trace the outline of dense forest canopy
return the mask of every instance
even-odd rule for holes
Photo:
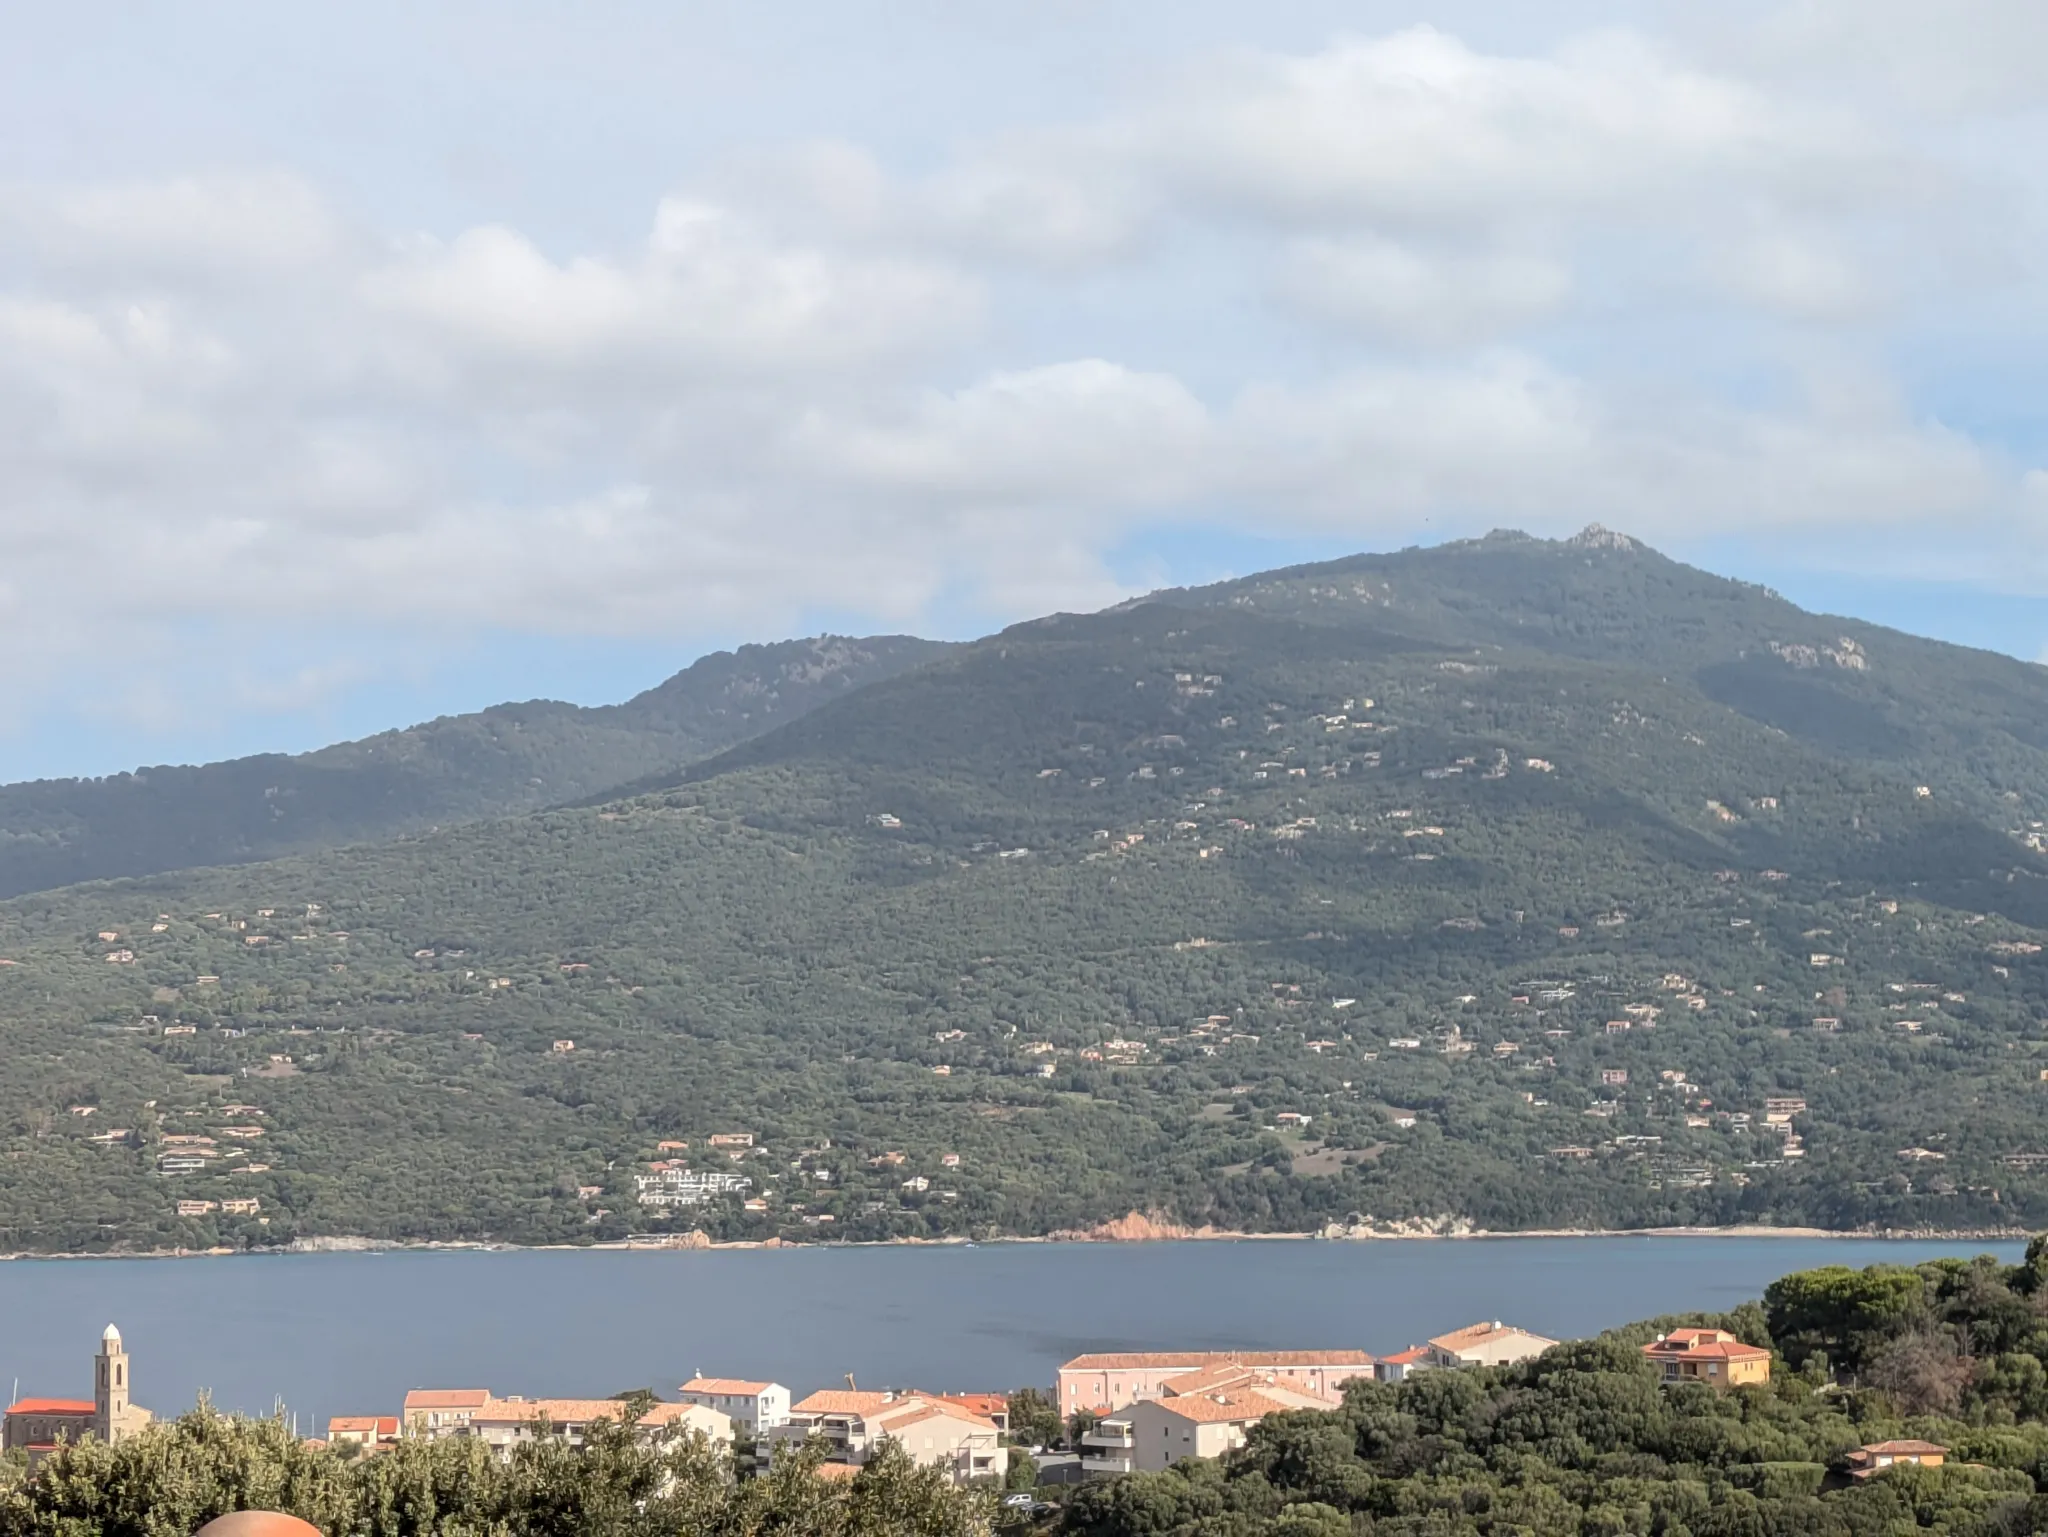
[[[1599,532],[1557,543],[1510,536],[1300,569],[1016,628],[839,697],[709,760],[576,805],[282,860],[36,893],[0,906],[0,1247],[267,1246],[314,1235],[574,1242],[656,1232],[744,1240],[1052,1233],[1143,1211],[1177,1223],[1259,1231],[1511,1230],[1762,1222],[1853,1229],[2009,1230],[2047,1222],[2048,670],[1802,611]]]

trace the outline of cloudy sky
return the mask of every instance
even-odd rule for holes
[[[1556,535],[1597,520],[1809,603],[2039,658],[2048,646],[2048,229],[2048,9],[2034,0],[1804,0],[1775,4],[1137,0],[758,1],[72,4],[10,9],[0,66],[0,780],[291,748],[511,697],[623,698],[708,648],[829,628],[967,636],[1033,614],[1293,560],[1519,527]]]

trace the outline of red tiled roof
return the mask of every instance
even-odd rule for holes
[[[1007,1415],[1009,1401],[1007,1395],[1000,1393],[952,1394],[924,1395],[966,1410],[982,1418],[992,1418],[997,1414]]]
[[[740,1379],[708,1378],[695,1377],[681,1385],[679,1391],[712,1394],[754,1397],[767,1390],[775,1384]]]
[[[91,1416],[96,1413],[96,1404],[89,1400],[72,1400],[53,1398],[28,1398],[18,1400],[7,1408],[7,1414],[79,1415]]]
[[[1426,1346],[1417,1345],[1408,1348],[1400,1352],[1380,1358],[1387,1364],[1412,1365],[1427,1359],[1429,1351]]]
[[[330,1438],[340,1434],[350,1433],[394,1436],[398,1433],[399,1421],[397,1417],[363,1416],[332,1416],[328,1423],[328,1433]]]

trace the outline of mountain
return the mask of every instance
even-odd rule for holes
[[[55,780],[0,786],[0,898],[95,879],[260,860],[295,852],[391,838],[435,826],[513,814],[583,797],[707,756],[791,720],[846,691],[926,663],[948,648],[904,635],[855,639],[827,636],[710,654],[662,684],[618,705],[588,709],[549,700],[506,704],[296,756],[269,754],[195,767],[153,767],[99,779]]]
[[[2048,1223],[2048,833],[2048,670],[1821,615],[1597,530],[1556,543],[1513,535],[1306,567],[1015,626],[610,798],[266,863],[42,892],[0,906],[0,1217],[11,1247],[262,1245],[315,1235],[556,1241],[695,1229],[716,1238],[893,1238],[1084,1229],[1136,1210],[1173,1224],[1266,1231],[1796,1224],[1845,1229],[2001,1228]],[[179,1216],[175,1203],[233,1196],[260,1206]]]

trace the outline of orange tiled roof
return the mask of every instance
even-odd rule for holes
[[[998,1414],[1008,1415],[1008,1395],[1000,1393],[968,1393],[964,1394],[948,1394],[924,1395],[966,1410],[983,1418],[992,1418]]]
[[[824,1390],[813,1393],[792,1407],[795,1413],[855,1414],[868,1415],[899,1401],[887,1393],[844,1390]]]
[[[413,1390],[407,1393],[404,1402],[404,1413],[408,1417],[416,1413],[443,1410],[480,1408],[491,1400],[489,1389],[462,1389],[458,1390]]]
[[[471,1424],[516,1423],[531,1422],[544,1417],[557,1426],[587,1424],[599,1419],[621,1420],[626,1406],[622,1401],[614,1399],[562,1399],[491,1400],[476,1411]]]
[[[1546,1346],[1558,1343],[1524,1329],[1495,1321],[1478,1323],[1431,1339],[1428,1343],[1447,1352],[1453,1353],[1495,1340],[1514,1337],[1544,1342]]]
[[[328,1423],[328,1434],[330,1438],[340,1434],[350,1433],[380,1435],[396,1435],[399,1427],[398,1417],[364,1416],[332,1416]]]
[[[1949,1448],[1923,1440],[1903,1439],[1870,1444],[1856,1449],[1861,1453],[1873,1456],[1905,1456],[1946,1455]]]
[[[1160,1385],[1166,1394],[1175,1396],[1213,1392],[1233,1386],[1253,1382],[1259,1374],[1234,1362],[1224,1362],[1195,1371],[1167,1379]]]
[[[1427,1359],[1428,1350],[1426,1346],[1417,1345],[1408,1348],[1400,1352],[1381,1358],[1386,1364],[1411,1365]]]
[[[1115,1370],[1180,1367],[1195,1370],[1221,1363],[1234,1363],[1247,1367],[1300,1368],[1324,1366],[1372,1366],[1374,1358],[1364,1350],[1334,1349],[1319,1351],[1233,1351],[1119,1352],[1084,1354],[1064,1363],[1063,1371]]]
[[[1750,1361],[1770,1358],[1770,1352],[1762,1348],[1748,1345],[1722,1331],[1687,1328],[1673,1331],[1662,1340],[1642,1346],[1643,1355],[1656,1359],[1670,1358],[1735,1360]]]
[[[817,1465],[814,1470],[815,1476],[828,1481],[848,1481],[858,1476],[860,1469],[852,1464],[826,1461]]]
[[[1256,1420],[1268,1414],[1286,1411],[1288,1406],[1254,1391],[1242,1390],[1236,1392],[1212,1395],[1192,1395],[1154,1401],[1160,1409],[1195,1423],[1229,1423]]]
[[[91,1416],[96,1413],[96,1403],[88,1400],[72,1400],[53,1398],[28,1398],[18,1400],[7,1408],[7,1414],[81,1415]]]
[[[757,1396],[775,1384],[740,1379],[710,1378],[695,1377],[681,1385],[679,1391],[712,1394],[747,1396]]]

